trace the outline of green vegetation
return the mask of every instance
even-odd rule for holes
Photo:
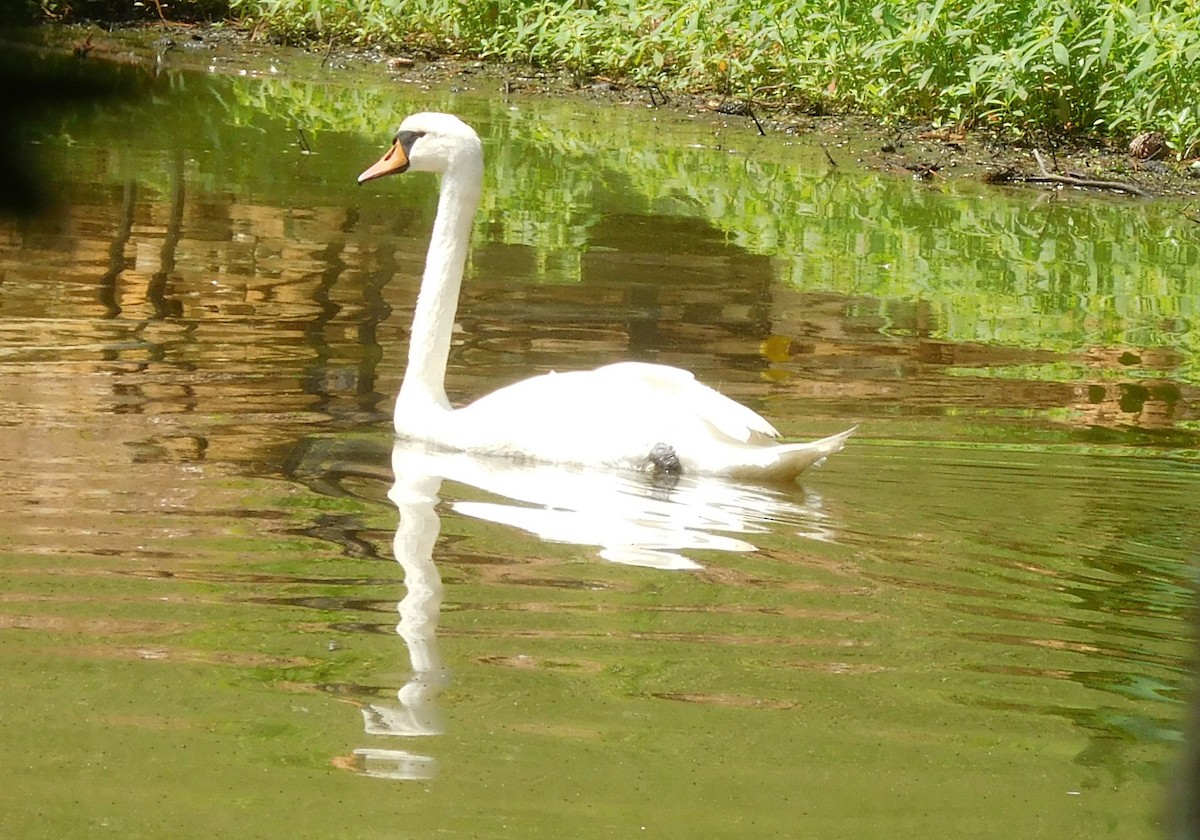
[[[1193,95],[1200,87],[1200,2],[1193,0],[1117,2],[1113,0],[840,0],[830,3],[823,0],[176,0],[36,0],[46,17],[210,18],[226,13],[253,27],[255,33],[293,44],[315,40],[466,55],[566,69],[584,78],[597,73],[667,90],[703,91],[766,105],[786,104],[814,111],[855,110],[894,120],[926,120],[973,129],[987,128],[1014,138],[1085,136],[1125,140],[1146,129],[1163,132],[1176,158],[1200,156],[1200,106]]]
[[[1200,5],[1194,0],[1125,3],[1096,0],[920,0],[819,2],[815,0],[510,0],[353,0],[335,3],[317,0],[230,0],[233,11],[285,41],[319,37],[358,43],[370,42],[566,68],[582,76],[601,73],[667,89],[705,90],[736,98],[822,109],[852,109],[899,120],[925,119],[972,128],[986,127],[1015,136],[1084,135],[1123,138],[1151,129],[1163,132],[1178,157],[1200,155],[1200,110],[1193,93],[1200,88]]]

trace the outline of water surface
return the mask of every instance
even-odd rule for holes
[[[0,469],[9,502],[0,509],[0,835],[15,837],[475,837],[1153,837],[1186,691],[1197,469],[1198,229],[1171,204],[913,183],[828,163],[814,143],[647,108],[532,99],[470,74],[435,90],[381,73],[262,61],[241,77],[233,61],[166,58],[217,72],[160,70],[146,98],[64,110],[26,127],[59,209],[45,218],[0,227]],[[355,187],[404,113],[434,108],[462,113],[483,135],[490,169],[448,374],[451,399],[464,400],[532,373],[634,358],[676,363],[769,416],[788,436],[813,437],[862,423],[850,446],[795,486],[758,488],[686,480],[673,486],[440,455],[392,443],[390,420],[437,184],[418,174]]]

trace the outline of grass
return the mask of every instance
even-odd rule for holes
[[[1197,0],[826,0],[713,0],[229,0],[229,13],[282,41],[326,40],[453,53],[571,70],[583,78],[598,73],[665,89],[703,91],[764,104],[787,104],[819,110],[854,110],[898,121],[929,121],[972,129],[987,128],[1019,140],[1078,135],[1122,141],[1148,129],[1163,132],[1176,158],[1200,156],[1200,4]]]

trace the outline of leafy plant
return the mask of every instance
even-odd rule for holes
[[[1163,131],[1177,157],[1200,155],[1200,114],[1194,98],[1200,87],[1200,18],[1194,0],[1122,3],[1093,0],[834,0],[450,0],[232,0],[230,9],[285,41],[333,37],[352,42],[425,48],[568,69],[582,76],[593,73],[628,77],[629,81],[771,102],[814,102],[866,111],[891,120],[923,120],[985,127],[1019,136],[1078,134],[1124,138],[1146,129]]]

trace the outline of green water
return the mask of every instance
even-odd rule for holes
[[[7,837],[974,837],[1153,838],[1185,710],[1198,492],[1200,233],[1175,204],[910,182],[828,162],[809,140],[640,107],[524,97],[475,72],[435,89],[365,68],[320,68],[318,58],[180,56],[174,51],[142,100],[71,108],[25,125],[59,209],[38,221],[0,223],[0,659],[0,836]],[[788,436],[809,437],[862,423],[849,447],[790,489],[686,481],[672,487],[393,449],[389,425],[437,184],[416,174],[355,187],[405,113],[452,109],[481,130],[490,169],[448,374],[451,398],[463,401],[531,373],[636,357],[681,365],[770,417]]]

